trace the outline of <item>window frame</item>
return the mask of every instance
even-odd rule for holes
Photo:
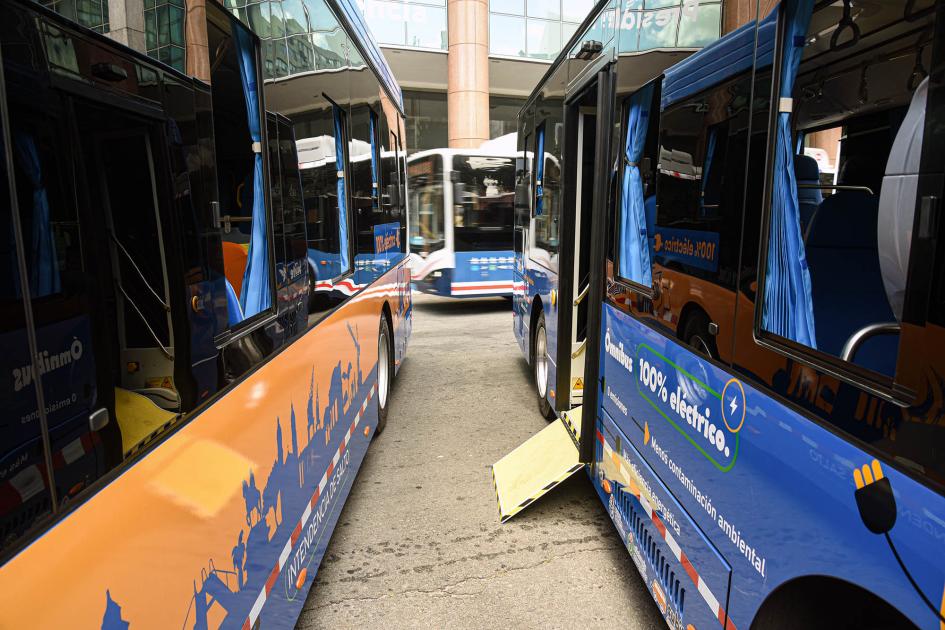
[[[619,231],[619,226],[622,213],[623,180],[622,171],[627,162],[625,152],[626,140],[628,131],[627,124],[631,99],[649,84],[655,85],[651,107],[655,104],[656,108],[651,109],[649,126],[647,130],[647,141],[655,119],[657,141],[662,131],[662,109],[661,105],[662,85],[662,74],[626,96],[620,103],[620,135],[617,147],[617,180],[613,232],[615,236],[615,242],[612,281],[618,286],[629,290],[650,300],[655,300],[658,296],[658,281],[654,269],[654,259],[650,260],[652,285],[648,287],[631,279],[625,278],[619,274],[620,260],[623,249]],[[653,193],[656,198],[657,214],[659,205],[659,180],[657,167],[659,156],[656,156],[657,162],[653,167],[657,175],[653,184]],[[653,158],[644,154],[644,158]],[[644,143],[644,153],[647,148]]]
[[[764,299],[767,276],[767,262],[771,233],[771,215],[775,156],[778,146],[777,128],[780,111],[780,92],[782,81],[781,65],[785,46],[787,24],[779,15],[771,74],[771,91],[767,98],[769,110],[762,201],[760,212],[760,226],[758,252],[754,315],[752,325],[752,336],[755,344],[834,378],[898,406],[910,406],[914,401],[914,393],[904,388],[896,388],[898,369],[892,378],[821,351],[783,337],[766,330],[763,325]],[[757,79],[759,69],[756,64],[752,70],[753,80]],[[792,140],[798,131],[792,123]]]

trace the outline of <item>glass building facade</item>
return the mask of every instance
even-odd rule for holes
[[[184,32],[185,14],[185,0],[144,0],[145,40],[148,54],[182,72],[185,70],[185,36]]]
[[[371,30],[379,44],[437,50],[447,50],[448,46],[446,0],[358,0],[359,5]]]
[[[594,0],[490,0],[490,54],[495,55],[549,60],[553,60],[593,7]]]
[[[43,5],[86,27],[105,34],[109,29],[108,8],[108,0],[41,0]]]

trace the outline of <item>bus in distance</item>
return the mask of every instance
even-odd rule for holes
[[[402,167],[354,169],[343,150],[330,185],[308,191],[323,203],[311,217],[306,211],[293,120],[285,116],[263,77],[259,38],[218,2],[206,3],[210,84],[194,79],[27,0],[11,0],[0,4],[0,219],[4,231],[0,299],[5,375],[0,472],[0,581],[4,602],[3,624],[13,627],[284,627],[294,626],[367,448],[387,422],[391,382],[404,357],[412,319],[405,239]],[[398,152],[404,119],[399,89],[354,5],[328,0],[318,13],[346,35],[364,61],[306,77],[327,100],[312,103],[319,116],[335,123],[333,138],[362,142],[378,166],[382,152]],[[356,290],[310,300],[309,234],[328,234],[339,261],[335,283],[350,279]],[[400,188],[393,200],[381,194],[389,183]],[[48,602],[49,584],[56,584],[56,605]]]
[[[413,280],[417,288],[426,293],[458,298],[469,297],[510,296],[512,292],[512,239],[515,168],[515,153],[483,149],[478,151],[441,149],[419,152],[409,157],[407,161],[410,196],[410,238]]]
[[[945,92],[942,82],[945,1],[870,3],[779,0],[751,21],[697,51],[642,52],[626,46],[623,29],[600,42],[600,21],[611,9],[603,1],[554,63],[519,113],[519,152],[537,159],[519,164],[519,197],[529,200],[516,208],[514,332],[533,371],[539,411],[554,422],[534,439],[578,444],[532,483],[534,494],[517,498],[506,473],[516,450],[493,467],[503,521],[583,464],[633,563],[670,628],[895,627],[939,628],[945,625],[945,385],[945,264],[943,260],[945,170],[941,157]],[[549,179],[549,164],[571,164],[559,178]]]

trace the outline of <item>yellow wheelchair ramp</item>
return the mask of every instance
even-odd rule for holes
[[[579,460],[579,451],[563,420],[557,419],[493,465],[493,478],[501,522],[505,522],[579,470],[584,466]]]

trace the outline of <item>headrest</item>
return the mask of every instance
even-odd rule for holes
[[[816,160],[812,157],[803,154],[794,156],[794,167],[796,179],[798,180],[819,182],[820,174],[819,167]]]

